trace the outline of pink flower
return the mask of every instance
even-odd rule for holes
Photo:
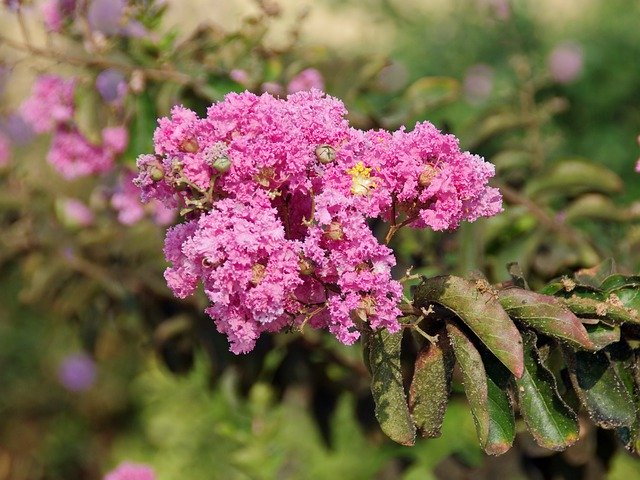
[[[94,223],[95,217],[93,211],[84,203],[78,199],[68,198],[63,198],[57,204],[60,217],[64,223],[70,226],[74,226],[86,227]]]
[[[124,152],[127,146],[129,138],[127,128],[120,126],[115,127],[109,127],[102,130],[103,146],[109,151],[118,154]]]
[[[154,199],[146,206],[141,202],[138,189],[133,182],[135,175],[133,172],[127,171],[120,177],[120,182],[116,190],[111,197],[111,205],[117,213],[118,220],[121,224],[129,226],[141,221],[148,213],[157,225],[167,225],[173,222],[176,216],[176,209],[167,207],[158,201]]]
[[[639,173],[640,173],[640,158],[639,158],[636,163],[635,167],[635,171]]]
[[[548,68],[553,79],[559,83],[564,84],[570,83],[577,79],[581,73],[583,68],[583,51],[581,45],[571,42],[565,42],[556,46],[551,53],[548,60]]]
[[[75,130],[58,129],[54,135],[52,144],[47,156],[48,161],[61,175],[67,179],[72,179],[93,174],[102,173],[111,169],[114,161],[114,157],[113,153],[89,142],[82,134]]]
[[[156,476],[154,470],[150,467],[146,465],[123,462],[115,469],[105,475],[103,480],[155,480]]]
[[[8,138],[4,134],[0,133],[0,168],[5,167],[9,163],[10,155],[11,155],[10,146],[11,146]]]
[[[316,68],[308,68],[299,73],[291,79],[287,87],[288,93],[294,93],[299,91],[315,89],[320,90],[324,90],[324,81],[321,73]]]
[[[234,69],[229,72],[230,78],[234,81],[241,85],[245,86],[249,86],[250,79],[249,75],[247,71],[242,69]]]
[[[74,101],[75,79],[66,80],[60,77],[53,75],[43,75],[37,79],[34,85],[32,96],[25,101],[21,107],[21,114],[26,121],[31,124],[35,132],[40,133],[49,132],[58,126],[67,122],[73,118],[74,110]]]

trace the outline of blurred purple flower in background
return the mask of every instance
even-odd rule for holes
[[[272,95],[277,96],[281,95],[284,91],[283,86],[276,82],[264,82],[261,86],[261,91],[264,92],[268,93]]]
[[[324,90],[324,81],[321,73],[316,68],[308,68],[299,73],[291,79],[287,87],[288,93],[294,93],[300,91],[305,91],[310,90],[313,88],[320,90]]]
[[[114,35],[118,34],[123,26],[122,21],[125,11],[126,4],[125,0],[92,0],[88,8],[87,17],[90,25],[93,30],[99,31],[106,35]]]
[[[10,156],[10,143],[8,138],[0,132],[0,169],[8,164]]]
[[[106,474],[103,480],[155,480],[156,478],[154,470],[150,467],[146,465],[123,462],[117,468]]]
[[[248,86],[250,80],[249,75],[247,71],[242,69],[232,69],[229,74],[231,79],[239,84],[244,86]]]
[[[97,375],[95,362],[90,356],[84,353],[78,353],[69,355],[63,359],[58,368],[58,378],[61,384],[68,390],[74,392],[80,392],[88,390],[94,383]]]
[[[463,83],[463,88],[464,94],[469,103],[478,104],[483,102],[488,99],[493,89],[495,74],[493,68],[485,64],[476,64],[467,69]]]
[[[553,79],[559,83],[564,84],[570,83],[579,77],[583,68],[583,51],[581,46],[574,42],[564,42],[556,46],[549,55],[548,64],[549,71]]]
[[[509,19],[511,15],[511,6],[509,0],[478,0],[478,3],[482,6],[488,8],[491,14],[494,18],[498,20],[505,21]]]
[[[35,134],[29,123],[24,120],[22,116],[17,113],[12,113],[0,121],[0,129],[7,136],[8,136],[12,143],[21,146],[28,144],[33,138]]]
[[[119,71],[115,69],[107,69],[98,74],[96,81],[96,87],[105,102],[116,102],[121,100],[126,95],[128,87],[125,76]]]

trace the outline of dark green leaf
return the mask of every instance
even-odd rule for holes
[[[409,407],[415,423],[422,435],[426,437],[439,437],[451,389],[451,378],[454,362],[453,356],[449,348],[441,348],[436,344],[429,344],[419,352],[416,360],[414,373],[409,393]]]
[[[577,441],[579,433],[579,428],[576,414],[569,407],[560,396],[558,392],[555,378],[540,360],[536,345],[536,336],[531,331],[523,335],[525,352],[525,369],[522,378],[516,380],[516,391],[521,413],[529,430],[538,444],[543,447],[553,450],[563,450]]]
[[[564,159],[555,163],[553,167],[546,173],[529,182],[525,190],[526,195],[532,197],[544,195],[567,197],[565,196],[573,196],[586,192],[617,193],[623,188],[623,181],[607,167],[584,159],[576,158],[574,159]]]
[[[500,303],[510,316],[543,333],[562,340],[579,348],[590,349],[595,348],[581,322],[560,300],[554,297],[537,293],[519,288],[506,288],[498,292]]]
[[[606,292],[610,292],[624,287],[633,288],[640,288],[640,276],[627,276],[620,274],[613,274],[604,279],[600,287],[600,288]]]
[[[571,381],[576,393],[592,419],[598,426],[609,429],[614,427],[631,426],[634,422],[636,413],[632,398],[627,391],[624,384],[613,368],[605,352],[601,351],[595,353],[579,352],[574,352],[568,349],[564,349],[565,356]]]
[[[616,326],[610,326],[600,322],[596,324],[590,325],[584,325],[588,333],[589,337],[596,347],[599,350],[607,346],[620,340],[620,327]]]
[[[135,110],[133,114],[130,129],[130,139],[128,147],[123,158],[133,163],[139,154],[153,153],[153,134],[157,125],[157,117],[154,103],[149,93],[145,91],[135,99]]]
[[[488,284],[480,282],[473,282],[454,276],[441,276],[422,280],[424,281],[416,288],[414,294],[414,303],[418,308],[426,307],[431,303],[437,303],[454,312],[478,337],[497,358],[517,377],[522,376],[523,366],[522,339],[516,327],[500,304],[495,293]]]
[[[370,335],[370,362],[372,373],[371,389],[375,403],[375,414],[384,433],[394,441],[403,445],[414,445],[416,429],[408,409],[403,383],[400,358],[402,331],[391,335],[385,330],[378,330]]]
[[[462,373],[465,393],[468,398],[481,447],[489,454],[498,455],[504,453],[511,447],[515,433],[515,425],[513,413],[505,388],[505,382],[510,373],[499,364],[491,364],[488,377],[482,358],[470,339],[452,322],[447,322],[447,332],[457,361]]]

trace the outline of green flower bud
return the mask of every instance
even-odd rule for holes
[[[225,173],[228,172],[231,166],[231,162],[229,158],[226,156],[223,156],[219,157],[213,162],[212,167],[217,171],[221,173]]]
[[[336,159],[336,153],[334,148],[329,145],[324,144],[316,147],[315,152],[316,157],[320,163],[324,164],[328,164],[332,162]]]

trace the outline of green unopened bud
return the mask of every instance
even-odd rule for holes
[[[316,147],[315,152],[316,157],[320,163],[324,164],[328,164],[332,162],[336,159],[336,153],[334,148],[329,145],[323,144]]]
[[[324,233],[326,237],[332,240],[340,240],[343,238],[344,234],[343,230],[339,222],[334,221],[328,226]]]
[[[158,182],[161,181],[164,177],[164,171],[161,169],[157,167],[152,167],[150,170],[150,177],[154,182]]]
[[[231,166],[231,162],[229,158],[226,156],[223,156],[219,157],[213,162],[212,167],[217,171],[221,173],[225,173],[228,172]]]

